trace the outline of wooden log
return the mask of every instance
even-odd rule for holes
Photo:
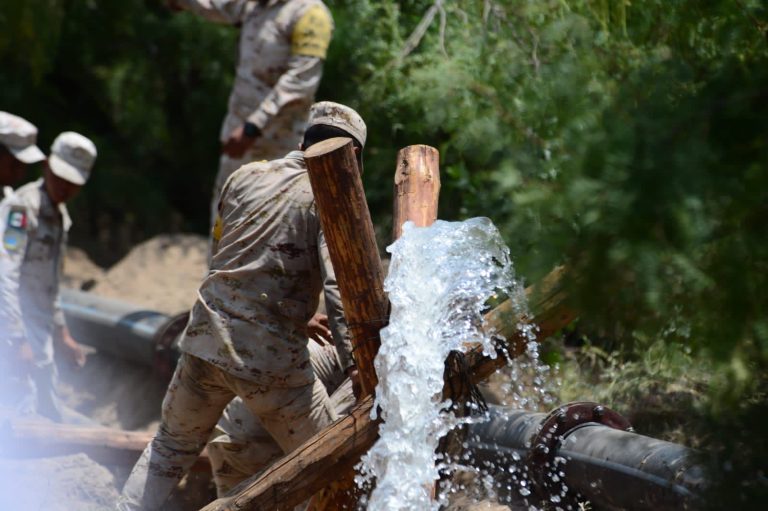
[[[28,458],[47,457],[79,453],[85,453],[101,464],[132,467],[152,438],[153,432],[127,431],[103,427],[87,427],[54,423],[40,420],[9,420],[4,422],[0,431],[3,440],[0,444],[0,457],[9,458]],[[205,450],[192,469],[210,471],[210,464]]]
[[[378,424],[369,417],[373,400],[369,397],[354,408],[352,415],[344,417],[277,462],[268,470],[244,482],[232,492],[235,496],[219,499],[206,506],[203,511],[237,511],[271,509],[290,509],[333,481],[363,453],[371,447],[377,438]],[[539,326],[539,341],[568,325],[575,316],[561,285],[563,270],[559,267],[539,283],[525,290],[529,300],[530,318],[520,318],[511,303],[506,302],[487,314],[486,319],[496,327],[498,334],[505,337],[507,349],[512,357],[524,351],[527,340],[520,333],[517,327],[521,319],[528,320]],[[470,347],[467,357],[473,381],[479,382],[507,361],[502,357],[491,359],[482,355],[482,347],[475,345]]]
[[[441,184],[439,170],[439,152],[435,148],[424,145],[413,145],[403,148],[398,152],[394,183],[394,196],[392,240],[398,240],[402,232],[402,224],[407,221],[411,221],[417,226],[429,226],[437,219],[439,194]]]
[[[366,200],[352,140],[348,138],[332,138],[311,146],[304,155],[322,226],[339,288],[353,346],[355,362],[359,373],[364,396],[372,394],[377,382],[373,361],[380,345],[379,330],[387,324],[389,303],[383,288],[383,270],[375,238],[374,230]]]
[[[398,153],[394,181],[394,197],[392,241],[398,240],[401,235],[403,222],[410,221],[420,228],[431,225],[437,218],[440,185],[439,164],[439,152],[435,148],[424,145],[413,145],[401,149]],[[360,493],[354,482],[354,471],[350,470],[315,495],[311,500],[306,511],[333,511],[341,509],[356,509]]]
[[[229,493],[235,496],[220,498],[205,507],[201,511],[290,510],[307,499],[331,481],[352,468],[363,453],[367,451],[374,442],[378,432],[378,424],[369,417],[373,403],[373,396],[368,396],[352,408],[350,414],[339,420],[304,444],[300,448],[277,461],[265,472],[241,483]]]

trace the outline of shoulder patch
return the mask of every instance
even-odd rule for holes
[[[28,219],[26,211],[23,207],[15,206],[10,208],[3,233],[3,245],[6,250],[10,252],[17,252],[23,249],[26,243],[27,235],[27,227]]]
[[[212,237],[215,242],[220,241],[223,233],[223,224],[220,216],[217,213],[212,231]]]
[[[310,56],[325,59],[331,39],[333,28],[333,21],[328,11],[322,5],[316,4],[307,9],[306,11],[297,22],[293,31],[291,53],[294,55]]]

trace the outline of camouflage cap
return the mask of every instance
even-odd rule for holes
[[[38,162],[45,159],[45,155],[36,145],[38,130],[34,125],[22,118],[9,113],[0,111],[0,144],[4,145],[13,154],[15,158],[24,163],[29,164]]]
[[[84,185],[89,176],[97,154],[96,148],[92,141],[80,134],[73,132],[62,132],[55,140],[51,148],[51,154],[49,160],[49,167],[54,174],[63,179],[77,185]]]
[[[327,101],[313,103],[310,110],[308,123],[308,127],[319,125],[326,125],[335,127],[343,130],[348,133],[359,142],[361,146],[365,146],[367,135],[367,128],[361,116],[353,109],[349,107],[338,103]]]

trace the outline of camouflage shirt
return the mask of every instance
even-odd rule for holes
[[[330,12],[321,0],[269,0],[265,1],[231,0],[180,0],[183,7],[212,21],[241,26],[238,61],[234,85],[228,101],[228,112],[221,130],[221,141],[226,140],[234,129],[248,121],[256,125],[262,132],[255,145],[272,148],[277,146],[285,148],[279,155],[295,149],[304,130],[309,110],[322,75],[322,67],[332,35],[333,21]]]
[[[6,191],[5,197],[0,204],[0,232],[3,242],[0,252],[0,338],[4,350],[28,341],[35,356],[36,363],[41,366],[53,362],[52,332],[54,325],[65,325],[58,298],[60,279],[67,236],[71,221],[65,205],[54,205],[45,190],[43,178],[20,187],[16,192]]]
[[[236,376],[263,384],[288,387],[304,385],[314,381],[307,343],[306,324],[317,308],[320,290],[324,290],[327,310],[342,368],[352,365],[351,347],[343,314],[339,292],[322,230],[302,153],[295,150],[282,159],[249,164],[236,171],[225,184],[219,206],[219,217],[214,228],[211,267],[201,286],[181,342],[182,350],[216,365]]]

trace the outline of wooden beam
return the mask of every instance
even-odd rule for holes
[[[310,497],[336,477],[351,469],[363,453],[367,451],[375,441],[378,431],[378,424],[369,417],[373,402],[372,396],[368,396],[352,408],[350,414],[339,420],[305,443],[301,447],[277,461],[265,472],[241,483],[229,493],[235,496],[220,498],[205,507],[200,511],[290,510]]]
[[[103,427],[87,427],[54,423],[40,420],[9,420],[4,423],[1,432],[4,441],[0,443],[0,457],[16,459],[46,457],[79,453],[85,453],[99,463],[107,465],[122,465],[128,467],[133,466],[153,436],[152,432],[127,431]],[[210,464],[205,450],[192,469],[210,471]]]
[[[441,184],[439,170],[439,152],[435,148],[424,145],[412,145],[399,150],[397,157],[397,163],[394,180],[394,196],[392,241],[398,240],[402,233],[402,224],[407,221],[411,221],[417,226],[430,226],[437,218],[439,195]]]
[[[364,395],[373,394],[377,381],[373,361],[380,345],[379,330],[387,324],[389,303],[383,288],[384,274],[376,242],[374,230],[366,200],[352,140],[348,138],[332,138],[311,146],[304,155],[323,230],[334,269],[354,350],[354,358],[359,373]]]
[[[218,499],[205,507],[203,511],[238,511],[272,509],[290,509],[333,481],[363,453],[371,447],[377,438],[378,424],[370,418],[372,399],[368,398],[353,408],[352,414],[341,419],[274,464],[270,469],[244,482],[233,491],[235,496]],[[576,317],[568,303],[567,296],[562,287],[563,269],[557,268],[540,282],[526,290],[529,301],[530,317],[520,318],[511,303],[505,302],[486,315],[486,319],[496,327],[498,333],[506,338],[506,346],[511,356],[516,356],[524,351],[527,341],[520,333],[517,327],[521,319],[527,320],[539,326],[538,341],[565,327]],[[506,362],[502,357],[491,359],[482,355],[482,347],[472,345],[467,355],[473,380],[478,383]]]

